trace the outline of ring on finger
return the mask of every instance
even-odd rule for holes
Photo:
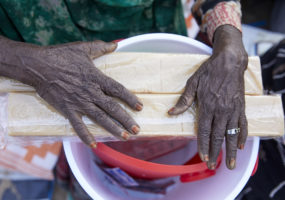
[[[227,132],[228,135],[234,135],[240,132],[240,128],[234,128],[232,129],[228,129]]]

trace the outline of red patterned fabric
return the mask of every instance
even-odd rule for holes
[[[196,0],[191,10],[192,10],[193,15],[195,18],[200,27],[201,32],[203,33],[207,33],[208,39],[211,44],[213,39],[213,38],[215,30],[216,30],[219,26],[228,24],[231,25],[235,27],[241,31],[241,8],[240,1],[238,0],[214,0],[210,1],[204,0]]]
[[[236,2],[221,2],[214,7],[214,9],[208,11],[205,15],[202,21],[202,25],[206,26],[207,36],[208,34],[209,41],[213,41],[213,36],[215,31],[219,26],[227,24],[231,25],[242,31],[241,24],[241,11],[240,4]]]

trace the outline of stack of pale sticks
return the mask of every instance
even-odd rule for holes
[[[194,137],[197,133],[197,123],[194,105],[184,113],[177,116],[169,116],[167,112],[176,102],[183,91],[187,80],[209,56],[205,55],[191,54],[140,53],[121,53],[114,53],[103,56],[94,60],[94,65],[107,75],[119,82],[135,94],[142,100],[144,107],[141,112],[134,111],[122,103],[121,104],[127,111],[137,122],[141,128],[140,133],[132,138],[145,138]],[[51,136],[55,137],[70,136],[76,135],[68,121],[35,93],[33,88],[10,79],[0,78],[0,92],[5,92],[4,108],[1,115],[7,118],[1,120],[2,125],[9,136]],[[258,57],[249,57],[248,66],[244,76],[245,85],[246,114],[248,122],[248,130],[249,136],[274,137],[284,135],[284,125],[282,104],[280,96],[271,96],[263,95],[260,61]],[[86,117],[82,117],[91,133],[100,141],[105,141],[114,139],[114,137],[98,125]]]

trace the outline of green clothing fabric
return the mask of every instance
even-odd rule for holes
[[[27,1],[11,0],[0,0],[0,34],[12,39],[36,44],[45,45],[56,44],[81,40],[82,41],[88,41],[98,39],[106,41],[111,41],[116,39],[125,38],[143,33],[160,32],[174,33],[182,35],[187,35],[181,2],[181,0],[31,0]]]

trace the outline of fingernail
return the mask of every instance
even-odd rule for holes
[[[111,48],[113,48],[117,47],[117,43],[116,42],[112,42],[111,43],[110,42]]]
[[[240,144],[239,147],[239,149],[243,150],[244,148],[244,144]]]
[[[132,126],[132,132],[136,134],[138,134],[140,130],[141,129],[137,126],[136,125]]]
[[[95,141],[91,143],[90,146],[92,148],[97,148],[97,143]]]
[[[208,162],[209,161],[209,157],[208,154],[205,154],[204,157],[204,161]]]
[[[213,170],[216,168],[216,163],[211,163],[210,165],[210,169]]]
[[[199,152],[200,159],[203,161],[204,161],[204,155],[203,154]]]
[[[140,98],[138,98],[138,103],[143,106],[143,104]]]
[[[209,157],[208,154],[205,154],[199,153],[200,159],[204,162],[208,162],[209,161]]]
[[[136,103],[135,108],[137,109],[135,110],[141,111],[143,109],[143,105],[140,103]]]
[[[128,132],[125,131],[121,133],[121,136],[126,140],[128,140],[129,136]]]
[[[235,163],[236,163],[234,158],[233,157],[230,161],[230,168],[233,169],[235,168]]]
[[[170,114],[172,114],[175,109],[175,107],[171,108],[168,112]]]

